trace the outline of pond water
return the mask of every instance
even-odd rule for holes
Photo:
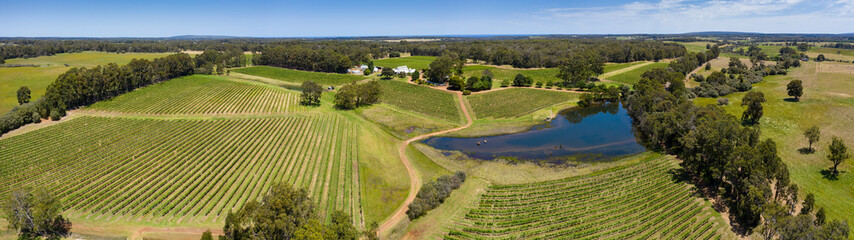
[[[556,117],[546,124],[536,126],[525,132],[513,134],[485,137],[462,138],[454,137],[436,137],[427,139],[422,142],[439,150],[454,151],[460,151],[473,158],[488,160],[500,157],[522,160],[545,160],[559,162],[568,160],[583,161],[599,161],[642,152],[646,149],[638,144],[632,132],[631,120],[626,111],[620,103],[609,103],[585,108],[572,108],[561,111]]]

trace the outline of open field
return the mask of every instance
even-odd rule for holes
[[[558,68],[526,69],[507,68],[501,67],[482,65],[468,65],[463,69],[465,77],[475,76],[479,77],[482,76],[482,72],[487,69],[491,71],[494,75],[493,88],[499,88],[503,79],[513,80],[518,73],[532,78],[536,82],[546,83],[549,81],[556,82],[563,81],[557,77],[559,70]],[[630,63],[606,63],[604,70],[605,74],[622,69],[623,69],[645,63],[643,62],[632,62]]]
[[[629,84],[633,84],[637,83],[640,79],[642,74],[650,70],[658,68],[664,68],[668,66],[668,63],[660,62],[650,64],[627,71],[622,73],[607,77],[608,80]]]
[[[432,132],[454,128],[455,124],[446,123],[446,121],[400,109],[392,105],[380,104],[357,110],[359,114],[370,120],[388,128],[392,134],[402,139],[405,139]]]
[[[73,67],[92,67],[114,62],[121,65],[125,64],[136,58],[148,59],[152,59],[169,55],[171,53],[131,53],[121,54],[101,52],[83,52],[81,53],[69,53],[57,54],[53,56],[44,56],[26,59],[20,58],[6,60],[7,64],[30,64],[39,65],[39,67],[0,67],[0,112],[7,112],[17,105],[16,91],[22,86],[26,86],[31,90],[32,100],[37,99],[43,95],[48,85],[54,81],[56,77]]]
[[[466,97],[474,113],[474,117],[478,119],[491,118],[513,118],[528,114],[543,108],[564,102],[576,100],[580,94],[575,93],[543,90],[531,88],[511,88],[502,90],[467,96]]]
[[[816,194],[816,206],[828,209],[828,219],[842,219],[854,223],[854,173],[854,163],[850,159],[839,166],[842,173],[835,181],[821,173],[832,165],[826,158],[827,150],[832,136],[841,137],[850,148],[854,142],[854,130],[849,126],[854,115],[854,75],[837,73],[816,73],[816,67],[821,68],[828,63],[805,62],[802,67],[791,69],[788,75],[766,77],[764,81],[754,85],[753,91],[760,91],[765,94],[764,113],[759,125],[762,131],[761,138],[771,138],[777,143],[779,156],[788,164],[793,183],[799,186],[801,199],[809,193]],[[812,146],[818,150],[811,154],[802,154],[797,150],[807,147],[808,143],[803,135],[803,131],[813,125],[817,125],[821,130],[821,140]],[[786,84],[793,79],[803,80],[804,93],[799,103],[786,101]],[[736,93],[725,96],[730,99],[730,104],[724,107],[728,112],[740,117],[745,108],[740,106],[741,100],[746,93]],[[693,101],[698,105],[714,104],[716,100],[712,98],[698,98]]]
[[[651,155],[639,163],[604,170],[585,175],[557,180],[527,184],[490,186],[479,196],[479,200],[463,218],[455,221],[455,225],[444,238],[448,239],[565,238],[580,239],[614,238],[619,239],[644,239],[648,238],[667,239],[677,238],[686,239],[710,239],[728,235],[728,226],[712,208],[709,202],[692,196],[690,185],[680,182],[674,182],[674,174],[678,166],[673,158]]]
[[[375,60],[374,62],[375,66],[386,68],[394,68],[400,66],[406,66],[410,68],[417,69],[428,69],[430,63],[436,59],[436,57],[428,56],[410,56],[408,57],[390,58]]]
[[[362,80],[369,77],[356,75],[331,73],[325,73],[304,71],[266,66],[255,66],[251,67],[233,69],[230,71],[239,73],[257,76],[274,79],[286,82],[300,84],[308,79],[324,86],[335,85],[341,85],[356,81]]]
[[[284,113],[301,111],[307,108],[299,104],[300,93],[269,86],[231,81],[224,77],[204,75],[193,75],[172,80],[145,87],[129,93],[107,100],[96,103],[86,109],[97,111],[159,115],[168,114],[223,114]]]
[[[333,210],[340,209],[354,215],[354,223],[362,224],[358,164],[358,142],[354,125],[338,115],[311,115],[272,118],[208,120],[173,120],[83,117],[58,125],[0,141],[0,154],[5,160],[0,171],[4,193],[17,187],[30,186],[44,187],[59,195],[63,200],[68,215],[74,218],[153,222],[219,222],[229,210],[240,206],[248,200],[258,198],[273,182],[284,181],[308,189],[311,195],[319,204],[320,212],[327,215]]]
[[[454,95],[447,92],[407,83],[396,80],[381,80],[382,92],[381,102],[407,110],[444,120],[450,123],[456,124],[463,122],[462,117],[461,110]]]
[[[681,45],[682,45],[690,52],[706,52],[708,49],[706,47],[707,44],[712,45],[716,44],[713,42],[676,42]]]
[[[825,48],[819,47],[813,47],[808,51],[804,53],[811,58],[816,58],[819,54],[823,54],[827,59],[848,61],[849,62],[854,61],[854,50],[848,49]]]

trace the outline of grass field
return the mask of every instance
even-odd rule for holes
[[[558,68],[530,69],[498,68],[500,67],[481,65],[468,65],[463,69],[465,78],[473,76],[481,77],[484,70],[488,69],[494,74],[493,88],[499,88],[502,80],[507,79],[512,81],[515,77],[519,73],[532,78],[536,82],[541,82],[546,83],[549,81],[558,82],[563,80],[557,77],[559,70]],[[630,63],[606,63],[605,65],[604,72],[606,73],[626,68],[644,63],[642,62],[632,62]]]
[[[854,61],[854,50],[848,49],[825,48],[819,47],[814,47],[805,53],[811,58],[816,58],[819,54],[823,54],[827,59],[848,61],[849,62]]]
[[[360,113],[359,114],[370,120],[388,128],[392,134],[402,139],[409,138],[428,133],[452,128],[458,125],[446,123],[442,120],[433,118],[419,114],[415,114],[405,110],[398,109],[396,106],[381,104],[356,110]]]
[[[316,114],[318,115],[246,119],[200,120],[178,120],[81,117],[62,124],[6,139],[0,141],[0,156],[6,159],[0,168],[1,193],[23,186],[44,187],[60,196],[67,209],[66,214],[73,219],[106,219],[114,221],[170,222],[220,222],[228,210],[238,207],[248,200],[258,198],[273,182],[284,181],[308,189],[312,198],[319,203],[319,212],[328,215],[333,209],[340,209],[354,215],[354,223],[362,224],[359,178],[357,130],[351,122],[335,114]]]
[[[828,218],[840,218],[854,223],[854,174],[854,162],[850,159],[838,167],[844,172],[834,181],[822,174],[832,164],[826,159],[827,149],[832,136],[839,136],[850,147],[854,146],[854,130],[849,126],[854,115],[854,74],[832,73],[816,73],[816,62],[806,62],[802,67],[790,69],[788,76],[767,76],[764,81],[754,85],[753,91],[764,92],[767,102],[763,104],[764,112],[759,125],[762,131],[761,138],[771,138],[777,143],[779,155],[788,165],[793,183],[799,186],[801,199],[808,193],[815,193],[818,207],[828,208]],[[803,135],[803,131],[813,125],[817,125],[821,130],[821,140],[813,146],[818,150],[812,154],[802,154],[797,150],[807,147],[808,143]],[[801,79],[804,85],[804,94],[800,102],[787,102],[786,84],[793,79]],[[747,93],[736,93],[725,96],[730,99],[730,104],[724,108],[734,116],[740,116],[744,110],[740,105],[742,97]],[[699,98],[694,100],[697,105],[715,104],[716,100],[712,98]],[[823,65],[830,63],[819,63]]]
[[[374,61],[375,66],[386,68],[394,68],[400,66],[406,66],[410,68],[417,69],[428,69],[430,63],[436,59],[436,57],[428,56],[408,56],[410,57],[389,58],[377,60]]]
[[[544,90],[529,88],[512,88],[502,90],[467,96],[466,98],[471,106],[475,118],[479,119],[492,118],[512,118],[525,115],[546,107],[565,102],[577,99],[579,94],[575,93]]]
[[[299,93],[263,85],[231,81],[224,77],[204,75],[193,75],[172,80],[145,87],[132,92],[121,95],[113,99],[99,102],[87,108],[91,110],[126,113],[151,114],[232,114],[267,113],[283,113],[300,111],[306,108],[299,104]]]
[[[131,53],[121,54],[101,52],[84,52],[80,53],[65,53],[52,56],[47,56],[25,59],[19,58],[5,60],[9,64],[32,64],[39,65],[39,67],[14,67],[12,68],[0,67],[0,112],[4,113],[10,110],[15,106],[18,105],[16,92],[21,86],[26,86],[31,90],[32,100],[37,99],[43,95],[48,85],[54,81],[56,77],[73,67],[92,67],[113,62],[123,65],[135,58],[151,59],[165,56],[172,53]],[[64,64],[68,64],[67,68]]]
[[[637,83],[640,79],[642,74],[650,70],[658,68],[664,68],[668,66],[668,63],[660,62],[650,64],[625,72],[612,76],[611,76],[606,79],[622,83],[633,84]]]
[[[233,72],[268,78],[279,80],[286,82],[300,84],[306,80],[310,80],[325,86],[336,85],[341,85],[356,81],[362,80],[369,77],[363,76],[346,74],[326,73],[304,71],[266,66],[254,66],[252,67],[240,68],[230,70]]]
[[[551,181],[526,184],[490,186],[480,195],[479,199],[461,219],[454,220],[454,225],[444,239],[553,239],[557,238],[578,239],[706,239],[719,238],[729,233],[727,224],[711,207],[709,202],[693,197],[688,183],[674,182],[673,170],[678,168],[677,161],[669,157],[651,156],[638,163],[596,172],[591,174]]]
[[[387,104],[400,108],[443,120],[448,122],[457,124],[463,121],[461,110],[455,96],[450,93],[425,87],[394,80],[381,80],[382,91],[381,102]]]
[[[715,43],[711,42],[678,42],[678,44],[682,45],[690,52],[705,52],[709,50],[705,48],[707,44],[712,45],[716,44]]]

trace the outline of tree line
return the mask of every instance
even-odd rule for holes
[[[452,191],[459,188],[466,179],[466,174],[460,170],[451,175],[445,175],[438,178],[434,181],[430,181],[422,186],[413,202],[409,204],[408,209],[406,213],[409,219],[413,220],[423,215],[442,204],[447,197],[449,197]]]
[[[713,105],[698,107],[688,100],[688,94],[679,82],[684,81],[680,73],[669,74],[661,71],[657,74],[645,74],[626,101],[626,108],[633,121],[634,132],[641,143],[649,149],[675,155],[681,159],[685,172],[684,177],[723,202],[728,208],[740,231],[749,232],[762,223],[775,220],[764,216],[770,213],[772,208],[779,208],[792,218],[798,203],[798,186],[790,182],[788,168],[778,155],[776,143],[770,139],[760,139],[760,129],[751,125],[743,126],[744,121],[757,121],[761,114],[761,104],[764,99],[760,93],[750,94],[745,100],[748,108],[741,120],[727,113],[720,107]],[[795,225],[793,221],[787,221],[785,225],[775,225],[775,229],[787,229],[798,228],[798,231],[777,231],[769,234],[767,238],[793,239],[793,232],[828,232],[837,237],[847,238],[847,223]],[[844,233],[836,230],[844,227]],[[663,71],[674,71],[670,68]]]
[[[308,239],[351,240],[360,239],[364,236],[368,239],[377,239],[376,224],[365,232],[361,232],[353,226],[351,216],[339,210],[332,212],[330,216],[330,220],[325,223],[318,213],[315,204],[305,189],[295,189],[286,183],[276,183],[270,189],[267,194],[261,197],[260,201],[252,200],[244,204],[241,208],[234,212],[230,211],[226,216],[223,228],[224,235],[218,239],[225,240],[256,239],[284,240],[289,239]],[[202,235],[202,239],[213,239],[209,231]]]
[[[142,59],[133,59],[127,65],[121,66],[114,63],[88,68],[73,68],[59,75],[55,81],[48,86],[44,96],[33,102],[20,100],[23,104],[19,105],[0,117],[0,134],[3,134],[29,123],[38,122],[43,118],[50,116],[51,119],[56,120],[65,115],[66,110],[73,109],[114,97],[141,87],[175,78],[193,74],[195,65],[194,59],[184,52],[150,60]]]

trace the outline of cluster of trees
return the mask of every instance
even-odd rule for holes
[[[15,229],[18,233],[19,239],[59,239],[67,237],[70,233],[72,223],[61,215],[63,208],[62,204],[59,198],[43,189],[36,190],[28,189],[12,190],[3,203],[1,216],[6,220],[10,229]]]
[[[340,109],[354,109],[360,106],[373,104],[379,102],[382,91],[381,86],[377,80],[373,80],[363,84],[358,84],[353,82],[342,87],[338,90],[335,96],[334,101],[335,106]]]
[[[308,80],[302,83],[301,87],[302,91],[301,98],[301,104],[306,105],[316,105],[314,106],[320,105],[320,99],[322,95],[323,90],[322,86],[312,81]]]
[[[192,74],[195,66],[194,61],[188,54],[181,53],[151,60],[135,59],[123,66],[112,63],[91,68],[73,68],[59,75],[55,81],[49,85],[43,97],[35,101],[23,103],[4,115],[0,117],[0,134],[6,133],[27,124],[34,122],[40,122],[42,118],[49,117],[54,120],[58,120],[65,115],[66,110],[88,105],[98,101],[111,98],[134,89],[174,78]]]
[[[445,175],[422,186],[413,202],[409,204],[406,214],[411,221],[425,214],[429,211],[439,206],[448,197],[449,197],[452,191],[460,187],[462,183],[466,180],[466,174],[460,170],[451,175]]]
[[[593,87],[588,89],[589,93],[585,93],[581,95],[578,104],[582,107],[587,107],[591,105],[596,102],[614,102],[619,100],[625,96],[629,94],[631,88],[626,85],[620,85],[620,87],[614,86],[597,85]]]
[[[528,76],[524,76],[523,74],[519,73],[514,78],[512,84],[513,86],[522,87],[531,87],[534,83],[534,81],[532,77]]]
[[[846,221],[834,220],[826,220],[826,213],[824,208],[820,208],[816,211],[814,206],[815,200],[814,195],[809,193],[802,204],[802,210],[796,215],[792,208],[775,203],[771,203],[763,209],[762,217],[764,220],[762,234],[767,239],[779,238],[780,239],[836,239],[843,240],[848,238],[849,232],[849,227]]]
[[[462,70],[465,64],[466,60],[456,53],[454,52],[446,51],[429,64],[429,68],[425,72],[425,76],[429,81],[442,84],[448,82],[454,74],[459,75],[463,74]]]
[[[686,92],[672,86],[683,79],[654,74],[649,74],[642,78],[626,101],[626,108],[633,121],[636,137],[649,149],[676,155],[681,159],[687,173],[698,185],[711,188],[729,208],[730,212],[741,228],[749,232],[759,224],[770,207],[776,205],[785,206],[788,212],[793,212],[797,204],[797,185],[790,183],[788,167],[781,160],[777,153],[776,143],[769,139],[761,140],[758,127],[742,126],[742,122],[718,106],[710,105],[699,107],[689,101]],[[747,120],[758,120],[758,116],[751,113]],[[752,106],[756,101],[749,101]]]
[[[848,49],[854,49],[854,44],[846,43],[842,43],[839,42],[835,43],[830,43],[822,45],[822,47],[829,48]]]
[[[225,68],[234,67],[242,67],[246,65],[246,58],[242,50],[238,49],[229,49],[229,50],[222,52],[214,50],[206,50],[201,54],[197,55],[195,58],[195,68],[194,72],[197,74],[216,74],[221,75],[225,74]]]
[[[752,84],[757,83],[762,81],[764,76],[780,74],[786,74],[786,70],[779,66],[766,66],[760,63],[749,68],[736,57],[731,58],[727,68],[725,68],[720,71],[714,72],[707,77],[700,75],[693,75],[692,79],[701,83],[701,85],[691,89],[692,97],[696,96],[703,97],[715,97],[724,96],[734,92],[743,92],[752,89]]]
[[[376,234],[371,235],[359,232],[351,223],[351,217],[347,214],[337,210],[331,214],[331,221],[325,224],[319,215],[313,201],[304,189],[295,189],[288,184],[278,183],[273,185],[267,194],[261,198],[260,202],[252,199],[235,212],[229,211],[225,219],[225,223],[223,228],[224,234],[220,239],[227,240],[252,239],[269,239],[273,240],[298,239],[348,239],[352,240],[359,239],[366,234],[368,238],[376,238]],[[211,238],[210,234],[205,234],[202,238]]]
[[[480,77],[472,76],[467,79],[465,79],[459,76],[451,76],[449,83],[449,89],[462,91],[466,93],[481,91],[491,89],[492,85],[492,76],[484,75]]]
[[[689,53],[684,56],[678,58],[672,62],[668,65],[672,70],[686,75],[691,72],[695,69],[718,57],[721,51],[716,43],[716,45],[709,46],[709,50],[705,52],[695,52]]]
[[[560,85],[566,88],[575,87],[581,84],[585,84],[593,79],[590,77],[604,73],[604,59],[601,57],[593,55],[588,56],[568,58],[559,66],[559,74],[556,76],[564,81]]]
[[[253,63],[257,65],[263,65],[310,71],[320,72],[341,73],[345,73],[354,63],[347,55],[330,49],[317,49],[298,46],[290,47],[280,47],[272,47],[264,49],[261,53],[253,58]]]

